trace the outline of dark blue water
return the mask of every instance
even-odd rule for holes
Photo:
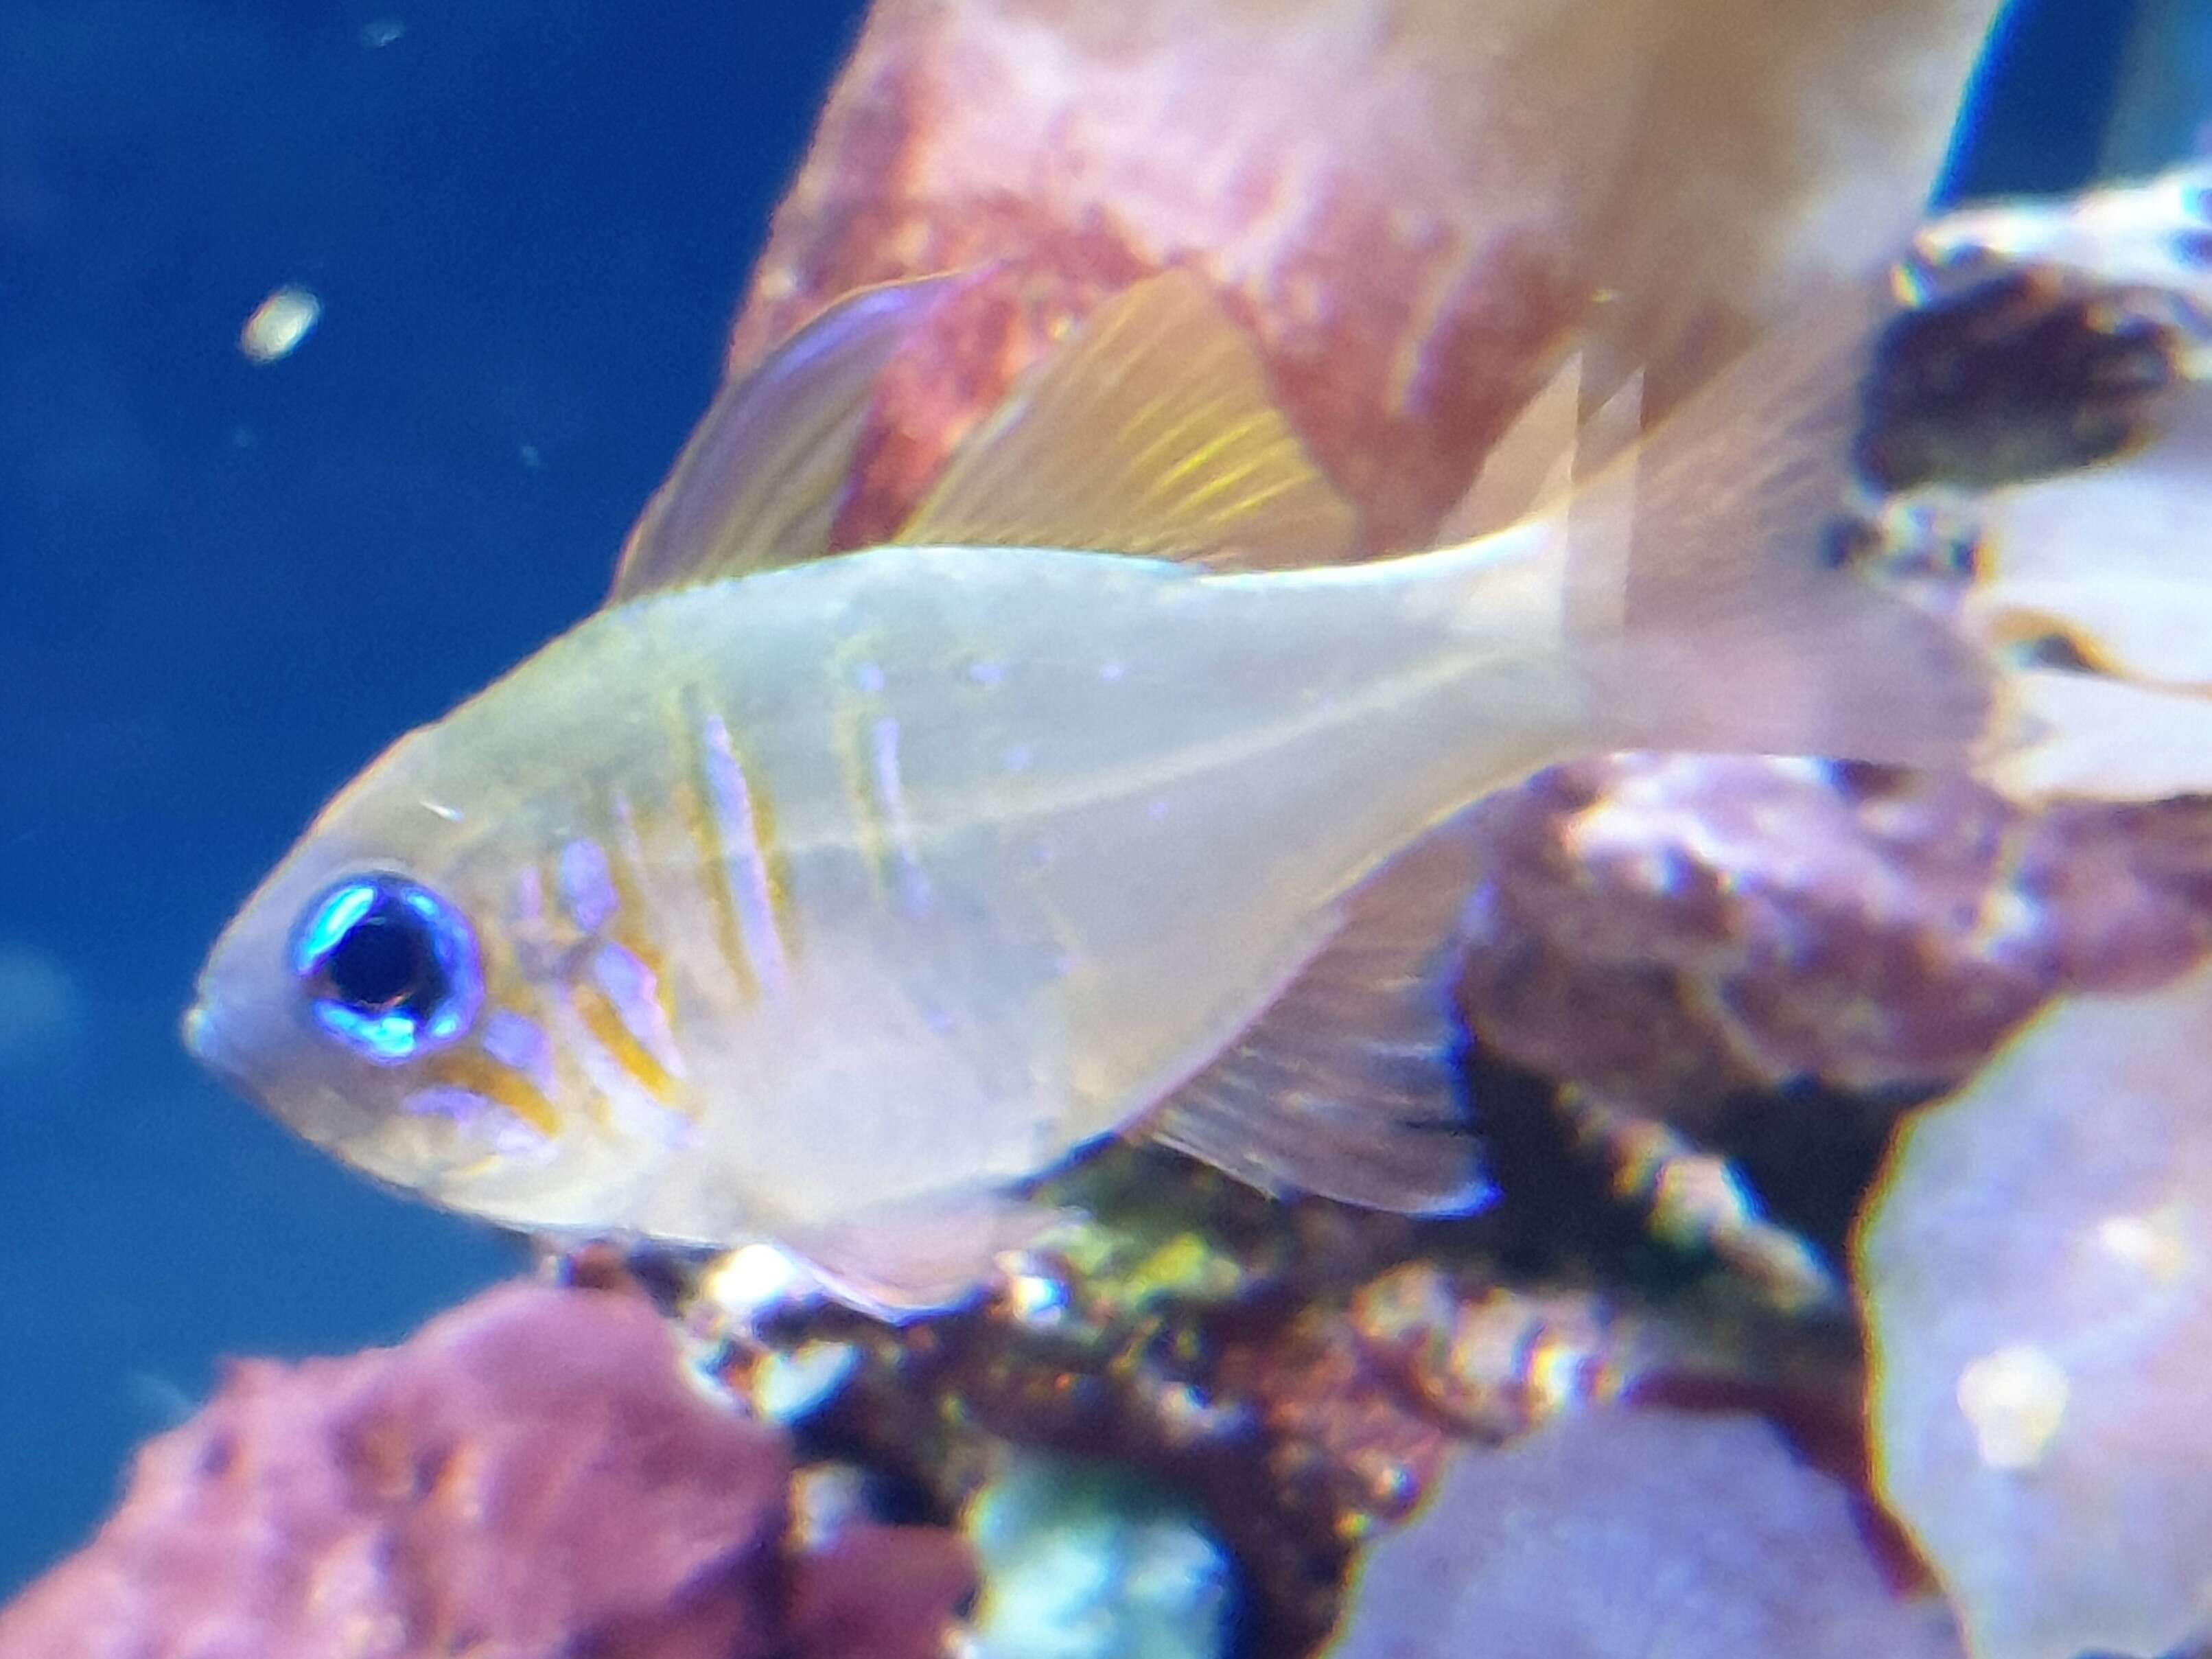
[[[325,795],[404,726],[438,714],[595,605],[623,533],[711,391],[729,315],[859,8],[487,0],[375,9],[238,0],[0,0],[0,1595],[82,1535],[107,1505],[130,1447],[208,1389],[222,1352],[338,1351],[392,1338],[518,1261],[491,1235],[371,1191],[198,1076],[173,1036],[198,959],[225,917]],[[322,325],[290,360],[257,368],[234,345],[246,314],[283,282],[305,283],[326,301]],[[362,32],[386,16],[404,31],[380,46]]]
[[[82,1537],[108,1504],[131,1445],[191,1408],[222,1353],[341,1351],[392,1338],[519,1261],[489,1234],[375,1193],[199,1078],[173,1036],[194,969],[219,925],[325,796],[404,726],[437,714],[596,604],[623,532],[708,395],[734,300],[858,10],[853,4],[477,0],[377,10],[244,0],[0,0],[0,1595]],[[2094,167],[2132,3],[2063,0],[2023,21],[1960,187],[2063,186]],[[327,305],[321,325],[292,359],[257,369],[233,343],[246,313],[284,282],[309,285]]]

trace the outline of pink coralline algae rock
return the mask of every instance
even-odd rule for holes
[[[874,449],[842,527],[855,544],[893,526],[951,446],[1066,322],[1136,279],[1172,264],[1200,270],[1253,329],[1285,408],[1334,482],[1363,510],[1371,545],[1418,542],[1467,489],[1480,457],[1577,334],[1596,329],[1647,374],[1647,409],[1662,408],[1818,283],[1882,258],[1913,225],[1996,0],[1844,0],[1796,7],[1760,0],[878,0],[775,228],[732,343],[732,367],[745,366],[813,312],[857,286],[946,269],[975,269],[982,278],[929,325],[916,362],[892,377]]]
[[[2121,806],[2083,802],[2029,812],[1966,781],[1723,757],[1625,755],[1559,769],[1486,809],[1495,880],[1480,912],[1464,1000],[1477,1032],[1494,1053],[1548,1075],[1662,1109],[1695,1129],[1699,1112],[1729,1093],[1802,1079],[1857,1091],[1943,1085],[1962,1079],[2011,1028],[2057,992],[2136,989],[2170,979],[2212,946],[2212,806],[2189,801]]]
[[[2212,940],[2212,813],[2190,802],[2142,807],[2070,806],[2031,814],[1960,779],[1909,779],[1727,758],[1623,756],[1561,769],[1494,806],[1490,816],[1498,872],[1466,996],[1479,1030],[1499,1053],[1549,1074],[1679,1105],[1800,1077],[1860,1090],[1956,1081],[2052,992],[2151,985],[2182,969]]]
[[[1558,1420],[1504,1450],[1467,1452],[1449,1468],[1410,1525],[1373,1547],[1352,1591],[1335,1659],[1963,1659],[1949,1617],[1938,1604],[1893,1590],[1861,1531],[1848,1490],[1796,1459],[1776,1429],[1755,1417],[1609,1407]]]
[[[0,1651],[11,1659],[394,1659],[467,1653],[474,1659],[549,1659],[586,1653],[630,1659],[748,1659],[751,1656],[935,1656],[967,1568],[949,1534],[860,1526],[811,1557],[786,1547],[789,1467],[781,1438],[689,1386],[664,1323],[644,1300],[613,1293],[513,1285],[434,1322],[404,1346],[343,1359],[243,1362],[198,1417],[143,1450],[124,1504],[92,1542],[0,1613]]]

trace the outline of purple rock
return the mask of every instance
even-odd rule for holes
[[[1467,1452],[1445,1473],[1412,1523],[1372,1548],[1348,1601],[1337,1659],[1960,1659],[1956,1638],[1942,1607],[1893,1590],[1857,1523],[1849,1491],[1796,1458],[1774,1427],[1756,1417],[1610,1407],[1556,1421],[1503,1450]]]
[[[143,1449],[123,1505],[90,1544],[0,1613],[0,1650],[13,1659],[261,1659],[343,1654],[356,1659],[465,1652],[483,1659],[550,1659],[586,1651],[635,1659],[742,1659],[774,1654],[935,1655],[965,1571],[950,1534],[867,1528],[795,1563],[786,1553],[788,1455],[776,1433],[714,1403],[685,1381],[671,1334],[649,1304],[626,1295],[520,1285],[499,1289],[434,1322],[404,1346],[342,1359],[241,1362],[197,1418]],[[878,1595],[876,1563],[902,1564]]]
[[[1550,1076],[1656,1109],[1695,1132],[1729,1094],[1808,1079],[1850,1091],[1940,1086],[1960,1080],[2047,997],[2069,991],[2153,986],[2188,967],[2212,939],[2212,807],[2190,800],[2138,807],[2077,803],[2032,813],[1967,781],[1744,758],[1623,755],[1557,769],[1486,808],[1495,875],[1462,992],[1474,1028],[1492,1053]]]
[[[1875,1362],[1869,1414],[1881,1492],[1942,1577],[1983,1659],[2068,1659],[2089,1650],[2154,1654],[2203,1635],[2211,1623],[2206,1539],[2212,1528],[2212,1422],[2206,1411],[2205,1364],[2212,1338],[2212,967],[2152,993],[2069,1000],[2018,1035],[1966,1088],[1916,1115],[1901,1133],[1860,1236],[1857,1267]]]

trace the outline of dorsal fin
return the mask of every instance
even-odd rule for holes
[[[749,374],[723,386],[630,532],[618,564],[610,602],[804,562],[824,553],[880,374],[896,349],[957,277],[941,276],[863,290],[843,300],[803,328]]]
[[[1137,1133],[1210,1163],[1267,1193],[1307,1192],[1364,1206],[1413,1213],[1461,1212],[1479,1206],[1492,1190],[1482,1172],[1460,1071],[1465,1037],[1453,996],[1463,952],[1463,910],[1480,877],[1480,854],[1473,814],[1462,812],[1395,856],[1338,901],[1334,930],[1278,998],[1225,1049],[1169,1098]]]
[[[1274,568],[1333,562],[1352,551],[1358,529],[1353,507],[1320,473],[1270,395],[1259,352],[1194,273],[1173,270],[1142,282],[1101,306],[1025,378],[955,454],[932,493],[894,539],[905,544],[1026,546],[1127,553],[1242,568]]]

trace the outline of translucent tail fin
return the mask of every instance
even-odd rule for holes
[[[1938,619],[1844,568],[1838,556],[1866,371],[1893,308],[1885,291],[1872,285],[1831,299],[1807,320],[1776,331],[1676,409],[1644,441],[1577,492],[1568,506],[1567,627],[1597,686],[1604,738],[1621,747],[1743,750],[1936,766],[1963,763],[1985,745],[1995,717],[1988,666],[1981,654]]]

